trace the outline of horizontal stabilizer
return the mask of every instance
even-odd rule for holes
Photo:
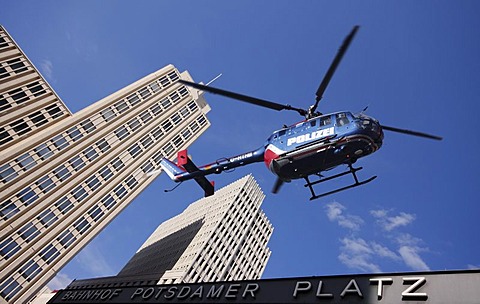
[[[171,179],[176,182],[181,182],[185,180],[194,179],[198,183],[205,193],[205,197],[210,196],[214,194],[214,183],[209,181],[205,176],[205,172],[200,170],[192,161],[187,154],[187,150],[183,150],[178,152],[177,159],[178,165],[165,158],[163,158],[160,164],[163,170],[165,170]]]

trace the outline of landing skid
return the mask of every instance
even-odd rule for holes
[[[348,164],[349,170],[329,177],[321,178],[319,180],[311,182],[308,176],[304,178],[307,182],[304,186],[309,188],[311,192],[312,196],[310,199],[311,200],[317,199],[325,196],[346,190],[352,188],[368,183],[374,180],[378,176],[374,176],[368,179],[363,181],[359,181],[356,175],[356,172],[364,168],[362,167],[354,168],[351,163]],[[351,185],[340,188],[321,194],[317,195],[313,189],[313,185],[314,185],[330,180],[343,176],[351,173],[356,183],[351,184]]]

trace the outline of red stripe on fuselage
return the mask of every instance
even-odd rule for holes
[[[271,150],[267,148],[264,154],[264,161],[268,169],[269,167],[270,169],[270,165],[272,161],[273,160],[279,158],[279,155],[278,155]]]

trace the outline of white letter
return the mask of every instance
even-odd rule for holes
[[[402,293],[402,299],[421,298],[428,298],[428,297],[427,293],[416,293],[415,291],[425,284],[427,282],[426,281],[425,277],[412,277],[408,278],[403,278],[404,283],[407,282],[416,282],[408,288],[403,292]]]
[[[226,292],[225,297],[226,298],[236,298],[236,294],[239,290],[240,284],[231,284]]]
[[[383,283],[389,283],[393,282],[393,279],[391,278],[380,278],[376,279],[370,279],[371,284],[376,282],[378,285],[377,292],[377,296],[379,300],[383,297]]]
[[[352,279],[345,288],[342,292],[340,296],[343,298],[346,294],[347,292],[350,293],[357,293],[358,296],[362,298],[363,298],[363,296],[355,280],[356,279]],[[354,288],[355,289],[350,289],[350,288],[353,284]]]
[[[307,291],[311,289],[311,283],[308,281],[297,281],[293,295],[294,299],[295,298],[297,297],[297,292],[300,291]],[[303,286],[301,288],[301,285],[305,285]]]
[[[242,298],[245,298],[248,291],[249,292],[250,292],[252,298],[255,298],[255,296],[254,292],[258,290],[259,289],[259,285],[255,283],[251,283],[253,284],[247,284],[247,285],[243,293]],[[251,290],[250,287],[253,287]]]
[[[321,291],[323,285],[323,281],[320,280],[318,286],[316,296],[318,297],[329,298],[333,298],[333,294],[328,293],[322,294]]]

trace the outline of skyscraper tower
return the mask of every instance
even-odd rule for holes
[[[180,73],[174,66],[169,65],[141,79],[76,113],[72,114],[6,31],[0,26],[0,275],[0,303],[15,302],[24,302],[30,299],[78,252],[156,178],[145,173],[158,169],[161,157],[174,157],[177,151],[185,148],[198,138],[210,125],[205,115],[210,109],[202,96],[175,81],[180,78],[191,80],[188,72]]]
[[[273,231],[273,227],[260,207],[265,196],[253,177],[249,175],[219,190],[213,195],[199,200],[190,205],[180,214],[161,224],[136,253],[120,272],[118,276],[134,276],[159,274],[159,284],[205,282],[256,279],[261,277],[271,252],[267,245]]]

